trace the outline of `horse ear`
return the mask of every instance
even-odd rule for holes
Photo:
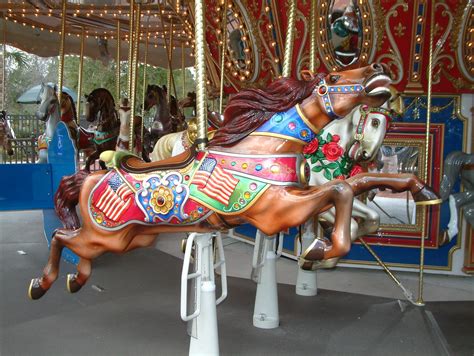
[[[313,72],[309,70],[302,70],[301,73],[301,77],[306,81],[310,81],[314,79],[315,77]]]
[[[167,93],[167,89],[166,85],[163,85],[162,87],[165,92]]]

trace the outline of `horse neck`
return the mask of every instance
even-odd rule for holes
[[[56,129],[57,125],[61,118],[60,110],[59,108],[59,104],[57,104],[48,119],[46,125],[45,135],[50,138],[52,138]]]
[[[337,135],[340,137],[338,144],[341,147],[346,151],[350,148],[355,141],[354,137],[356,128],[354,124],[353,126],[352,119],[349,117],[345,117],[347,118],[331,121],[327,126],[323,128],[323,138],[325,138],[329,132],[332,136]]]
[[[127,135],[128,137],[130,130],[130,123],[131,113],[130,109],[129,111],[118,110],[118,114],[120,121],[120,131],[121,135]]]
[[[155,106],[156,110],[155,111],[155,116],[153,120],[154,121],[158,121],[162,123],[163,127],[168,126],[166,125],[171,125],[171,118],[169,105],[166,103],[160,103],[162,104],[157,103]]]
[[[115,129],[117,125],[114,124],[119,123],[119,122],[116,115],[117,115],[115,111],[108,112],[104,111],[101,111],[99,121],[97,128],[100,131],[111,131]]]

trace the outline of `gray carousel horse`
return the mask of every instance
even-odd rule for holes
[[[447,156],[444,163],[444,170],[440,190],[440,194],[443,201],[449,200],[450,214],[450,220],[448,224],[448,228],[443,235],[443,242],[445,243],[451,240],[454,236],[458,234],[458,223],[459,209],[463,209],[464,216],[467,222],[474,227],[474,154],[469,154],[459,151],[454,151]],[[452,189],[458,178],[460,176],[461,183],[464,187],[464,191],[452,194],[450,194]]]

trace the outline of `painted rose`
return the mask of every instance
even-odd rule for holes
[[[344,149],[335,142],[331,142],[326,144],[322,146],[322,151],[328,161],[335,161],[343,155],[344,151]]]
[[[317,151],[317,150],[319,146],[319,142],[317,138],[315,139],[314,139],[308,144],[304,147],[303,152],[305,154],[311,154]]]
[[[340,176],[336,176],[335,179],[341,180],[345,180],[345,176],[343,175],[338,175]]]
[[[354,166],[350,172],[349,175],[350,177],[354,176],[363,172],[363,170],[361,166],[359,165],[354,165]]]
[[[332,137],[332,141],[337,143],[338,142],[340,141],[340,136],[338,135],[333,135]]]

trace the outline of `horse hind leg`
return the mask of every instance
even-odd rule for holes
[[[77,272],[73,274],[68,274],[67,279],[67,290],[71,293],[75,293],[79,291],[85,284],[89,278],[91,274],[92,270],[91,260],[85,258],[81,258],[77,267]]]
[[[52,237],[49,256],[47,264],[44,268],[42,277],[33,278],[30,283],[28,291],[28,294],[31,300],[36,300],[42,297],[50,288],[57,278],[59,273],[59,268],[61,253],[64,247],[58,239],[54,236]]]

